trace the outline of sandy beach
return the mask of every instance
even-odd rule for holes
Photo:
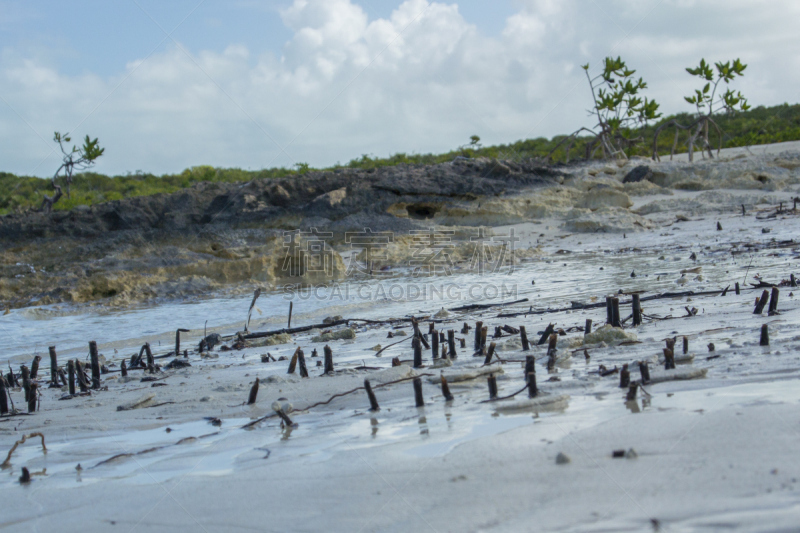
[[[439,200],[431,216],[416,220],[413,209],[389,210],[404,235],[427,226],[449,232],[450,270],[420,273],[412,264],[419,249],[410,238],[397,238],[373,267],[386,276],[350,275],[322,287],[280,291],[280,278],[217,280],[212,290],[155,299],[113,297],[86,302],[62,301],[12,308],[0,318],[0,331],[8,341],[2,366],[17,369],[39,355],[39,410],[27,415],[21,388],[9,389],[19,415],[0,417],[0,454],[25,435],[43,433],[47,450],[33,437],[15,449],[0,478],[0,526],[10,531],[108,531],[112,525],[130,531],[795,531],[800,517],[800,465],[796,459],[800,422],[800,305],[790,275],[797,273],[799,216],[793,202],[800,192],[800,150],[792,143],[749,155],[730,152],[720,160],[598,163],[559,168],[561,176],[495,194]],[[88,362],[88,341],[95,340],[108,373],[101,374],[101,389],[71,397],[66,387],[50,387],[48,346],[56,345],[60,367],[70,358]],[[422,348],[422,366],[414,368],[412,315],[423,333],[455,331],[456,357],[434,358],[431,349]],[[294,333],[247,338],[243,331],[254,286],[266,289],[254,306],[249,333],[286,329],[290,301],[293,327],[337,323]],[[475,236],[492,235],[494,269],[475,271]],[[118,371],[148,341],[161,369]],[[534,356],[539,399],[560,398],[557,402],[526,403],[525,356]],[[489,363],[474,341],[476,321],[486,326],[495,354]],[[648,365],[650,381],[637,388],[620,387],[622,365],[628,365],[631,383],[642,380],[639,362]],[[607,326],[606,297],[618,297],[622,327]],[[303,349],[309,377],[286,373],[297,349]],[[778,293],[777,313],[754,313],[755,300]],[[359,259],[349,243],[334,242],[337,264]],[[643,324],[632,326],[632,295],[642,298]],[[497,259],[497,244],[514,235],[514,254]],[[675,369],[665,369],[664,347],[674,338]],[[167,356],[179,327],[185,357]],[[218,332],[223,343],[200,353],[201,339]],[[363,380],[371,383],[381,410],[371,411]],[[415,406],[413,378],[421,377],[424,406]],[[334,372],[324,373],[324,346],[331,347]],[[272,406],[277,400],[295,426],[282,422]],[[444,400],[440,376],[446,376],[454,400]],[[489,375],[496,379],[499,399],[490,401]],[[518,329],[523,325],[532,346],[524,351]],[[257,379],[259,389],[254,404],[245,404]],[[32,474],[30,483],[18,482],[24,466]],[[760,345],[763,325],[767,325],[769,345]],[[174,359],[191,366],[167,368]],[[549,349],[551,323],[556,350]]]

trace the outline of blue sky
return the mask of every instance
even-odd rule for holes
[[[656,98],[666,112],[689,110],[681,97],[695,86],[683,69],[703,57],[712,60],[740,57],[751,66],[734,88],[742,90],[755,106],[800,101],[800,63],[796,21],[800,19],[800,3],[789,0],[764,3],[741,0],[477,0],[428,2],[424,0],[221,0],[0,1],[0,170],[45,177],[58,166],[51,139],[53,130],[98,136],[107,150],[96,170],[112,174],[130,171],[175,172],[197,164],[254,169],[307,162],[318,167],[366,155],[384,156],[397,152],[435,152],[453,149],[478,133],[487,144],[567,132],[592,123],[585,114],[591,100],[579,64],[598,65],[605,55],[621,55],[649,82],[649,96]]]
[[[0,48],[14,48],[53,62],[66,74],[77,74],[87,70],[98,74],[111,75],[120,71],[125,64],[169,45],[161,28],[169,32],[178,27],[172,36],[191,51],[209,50],[221,52],[231,44],[241,44],[255,51],[270,51],[279,56],[284,45],[292,36],[292,31],[281,22],[280,11],[293,3],[285,0],[205,0],[160,0],[120,0],[68,1],[38,0],[31,2],[2,0],[0,4]],[[502,31],[507,17],[515,13],[512,0],[470,0],[458,2],[459,10],[466,21],[479,25],[483,34],[496,35]],[[371,19],[388,17],[399,4],[398,0],[366,0],[358,3]]]

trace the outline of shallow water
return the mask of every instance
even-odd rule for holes
[[[663,238],[672,242],[670,253],[664,254],[665,245],[656,249],[644,236],[631,236],[629,249],[604,249],[601,241],[590,250],[572,241],[575,253],[556,253],[492,273],[481,274],[457,269],[449,276],[419,277],[400,274],[388,279],[348,281],[330,286],[291,292],[280,291],[264,294],[258,300],[250,326],[251,332],[284,327],[290,301],[294,302],[293,326],[318,323],[326,316],[341,315],[347,318],[380,319],[434,313],[440,309],[475,303],[504,302],[526,298],[530,301],[507,309],[513,311],[570,306],[572,301],[587,303],[620,290],[644,290],[651,294],[669,291],[696,291],[722,289],[746,278],[752,282],[756,272],[768,281],[777,282],[786,276],[797,256],[790,247],[732,255],[730,246],[723,241],[701,250],[679,234]],[[5,340],[0,360],[19,356],[46,355],[48,346],[56,344],[59,354],[84,353],[89,340],[96,340],[102,346],[120,347],[142,338],[163,340],[169,347],[175,330],[180,327],[202,332],[204,327],[228,333],[242,330],[251,298],[210,295],[208,299],[163,302],[126,309],[91,306],[55,305],[17,309],[0,318],[0,334]],[[686,274],[686,284],[677,283],[682,270],[702,266],[702,281],[693,273]],[[689,260],[691,248],[698,251],[698,261]],[[742,238],[732,230],[728,235]],[[591,236],[572,237],[590,240]]]
[[[673,411],[700,414],[722,409],[782,403],[798,403],[800,396],[796,378],[772,382],[769,388],[757,383],[687,390],[679,395],[656,393],[650,398],[625,403],[615,395],[574,395],[567,410],[551,413],[530,410],[500,415],[494,413],[492,404],[464,403],[459,394],[453,404],[434,404],[421,408],[410,407],[406,401],[387,402],[379,413],[359,412],[334,416],[321,412],[296,413],[297,428],[281,428],[273,418],[254,430],[241,429],[250,418],[227,418],[219,428],[204,420],[135,432],[114,432],[84,438],[49,436],[47,453],[43,455],[38,439],[31,440],[14,453],[11,467],[0,472],[0,488],[16,484],[20,465],[26,465],[35,477],[47,477],[48,486],[67,487],[113,480],[137,484],[152,484],[186,476],[222,476],[246,469],[267,467],[277,462],[292,461],[302,464],[327,461],[340,452],[356,452],[376,447],[392,446],[392,451],[422,460],[445,456],[461,444],[502,434],[527,425],[537,425],[537,440],[542,443],[561,439],[564,434],[602,424],[623,416],[646,416],[650,413]]]

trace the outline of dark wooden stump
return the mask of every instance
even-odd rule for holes
[[[142,360],[145,349],[145,347],[143,344],[138,354],[139,355],[131,355],[130,361],[129,368],[134,369],[139,368],[146,365],[143,364]]]
[[[416,407],[423,407],[424,405],[423,391],[422,386],[422,382],[421,378],[417,377],[413,379],[413,383],[415,398]]]
[[[496,348],[496,344],[495,342],[491,342],[488,349],[486,357],[484,362],[484,366],[490,364]]]
[[[445,377],[441,375],[441,387],[442,393],[444,397],[447,402],[453,401],[454,398],[450,391],[449,386]]]
[[[412,339],[413,359],[413,367],[418,368],[422,367],[422,347],[419,338],[416,337]]]
[[[376,412],[380,410],[380,408],[375,395],[372,388],[369,380],[365,378],[364,383],[364,387],[368,396],[370,404],[370,411]]]
[[[474,351],[476,352],[480,350],[481,344],[481,332],[483,325],[483,321],[477,321],[475,325],[474,340]]]
[[[620,316],[619,305],[619,298],[615,297],[611,299],[612,307],[612,323],[613,327],[622,327]]]
[[[97,390],[100,388],[100,369],[99,356],[96,341],[90,341],[89,344],[91,367],[92,385],[92,389]]]
[[[535,372],[530,372],[532,373],[527,374],[528,384],[528,398],[535,398],[538,394],[538,390],[536,382],[536,376]]]
[[[76,372],[75,367],[75,362],[72,360],[68,360],[68,387],[70,395],[74,396],[76,392],[75,389],[75,377],[76,379],[75,372]]]
[[[250,390],[248,399],[247,404],[252,405],[256,403],[259,387],[259,378],[256,379]]]
[[[304,353],[302,349],[298,348],[297,352],[299,368],[299,373],[302,378],[308,378],[309,374],[307,368]]]
[[[32,382],[30,385],[29,391],[28,408],[28,412],[31,413],[35,412],[37,407],[37,402],[38,396],[37,391],[38,387],[36,383]]]
[[[667,338],[669,339],[665,339],[666,348],[674,352],[674,351],[676,340],[675,338]]]
[[[554,334],[551,334],[548,340],[548,353],[552,351],[556,351],[557,349],[558,334],[552,333]]]
[[[18,378],[14,373],[12,369],[10,368],[9,367],[9,372],[6,376],[6,378],[8,382],[10,387],[18,387],[20,386]]]
[[[4,415],[9,412],[5,378],[0,374],[0,415]]]
[[[292,356],[290,360],[290,363],[287,372],[288,374],[292,374],[295,372],[297,365],[298,359],[298,355],[299,347],[298,347]]]
[[[760,344],[760,346],[769,346],[769,332],[768,325],[764,323],[761,327]]]
[[[124,360],[122,360],[120,369],[121,375],[121,377],[127,377],[127,368],[126,361]]]
[[[448,341],[448,355],[450,359],[456,359],[457,355],[455,341],[455,331],[451,329],[447,331]]]
[[[284,426],[287,427],[293,427],[297,425],[292,422],[288,414],[284,412],[282,408],[277,405],[279,402],[275,402],[273,405],[273,409],[276,413],[281,419]]]
[[[558,335],[554,333],[550,335],[548,346],[548,357],[547,368],[548,372],[554,372],[555,370],[557,353],[557,349],[556,347],[558,339]]]
[[[179,357],[181,352],[180,347],[180,333],[183,332],[189,332],[189,329],[179,328],[176,330],[175,343],[175,357]],[[183,355],[188,358],[188,352]]]
[[[644,361],[639,362],[639,366],[641,377],[641,383],[646,384],[650,382],[650,377],[648,363]]]
[[[586,319],[585,323],[584,334],[585,335],[591,334],[592,330],[592,319]]]
[[[777,287],[773,287],[771,293],[771,297],[769,302],[768,311],[768,315],[772,316],[777,314],[777,310],[779,295],[779,290]]]
[[[527,382],[531,373],[535,373],[535,356],[530,355],[526,356],[525,369],[525,378]]]
[[[675,369],[675,365],[674,354],[673,350],[664,347],[663,351],[665,359],[665,370]]]
[[[422,334],[420,330],[418,322],[416,318],[412,317],[412,324],[414,331],[414,336],[419,339],[422,344],[426,349],[430,349],[428,342]]]
[[[770,295],[768,290],[764,290],[762,294],[761,298],[756,301],[756,305],[753,314],[762,314],[763,311],[769,300]]]
[[[480,342],[480,353],[481,355],[485,354],[487,340],[488,334],[488,327],[484,325],[481,329]]]
[[[27,366],[22,365],[20,371],[22,378],[22,387],[24,392],[24,396],[25,402],[29,402],[30,388],[31,383],[30,376],[30,372]]]
[[[490,399],[496,399],[498,396],[497,380],[494,374],[490,374],[487,380],[489,392]]]
[[[736,295],[740,295],[741,294],[740,290],[740,286],[739,282],[736,282],[735,285],[735,293]]]
[[[542,345],[546,342],[547,342],[551,334],[553,334],[555,330],[554,326],[551,322],[542,334],[537,344],[538,345]]]
[[[334,366],[332,350],[327,344],[324,349],[324,374],[334,373]]]
[[[38,377],[39,363],[40,365],[41,357],[37,355],[33,359],[31,368],[30,373],[31,380],[36,380]]]
[[[620,381],[619,388],[627,388],[630,383],[630,372],[628,369],[628,364],[624,364],[620,372]]]
[[[89,391],[89,383],[86,376],[84,367],[80,361],[76,359],[75,362],[77,377],[78,382],[80,390],[83,393]]]
[[[431,350],[433,359],[437,359],[439,356],[439,335],[434,329],[431,333]]]
[[[634,383],[633,383],[628,386],[630,387],[629,388],[626,397],[627,402],[628,401],[633,401],[636,399],[638,387],[638,384]]]
[[[58,369],[56,347],[51,345],[48,349],[49,349],[50,362],[50,366],[51,384],[58,385]]]
[[[633,325],[638,326],[642,324],[642,316],[640,302],[640,296],[637,294],[632,294],[632,303]]]
[[[152,374],[156,372],[154,357],[149,343],[145,343],[144,347],[146,359],[146,364],[148,372]]]
[[[525,326],[520,326],[519,331],[523,351],[526,351],[530,349],[529,342],[528,338],[527,337]]]
[[[689,348],[689,341],[687,336],[683,336],[683,354],[688,354]]]

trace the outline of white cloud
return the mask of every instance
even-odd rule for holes
[[[44,175],[54,168],[55,156],[46,159],[51,132],[80,125],[74,134],[99,136],[108,150],[97,170],[112,173],[140,169],[156,172],[174,172],[195,164],[251,168],[307,162],[322,166],[367,154],[443,151],[461,145],[474,133],[492,143],[567,132],[590,123],[585,112],[590,100],[581,64],[588,61],[596,67],[605,55],[621,55],[650,83],[651,93],[668,112],[687,109],[681,100],[694,84],[683,69],[704,57],[714,60],[740,57],[751,65],[738,87],[757,105],[798,101],[798,59],[786,52],[799,48],[800,39],[792,26],[799,8],[792,2],[776,2],[767,10],[749,2],[649,2],[618,0],[612,2],[522,1],[500,36],[491,39],[462,17],[456,4],[407,0],[387,18],[371,20],[355,0],[297,0],[280,14],[285,25],[294,32],[281,57],[233,44],[222,52],[194,51],[189,56],[177,45],[125,65],[115,77],[101,77],[90,72],[68,76],[53,65],[18,50],[4,49],[0,66],[0,143],[3,170]],[[774,16],[777,9],[793,16]]]

